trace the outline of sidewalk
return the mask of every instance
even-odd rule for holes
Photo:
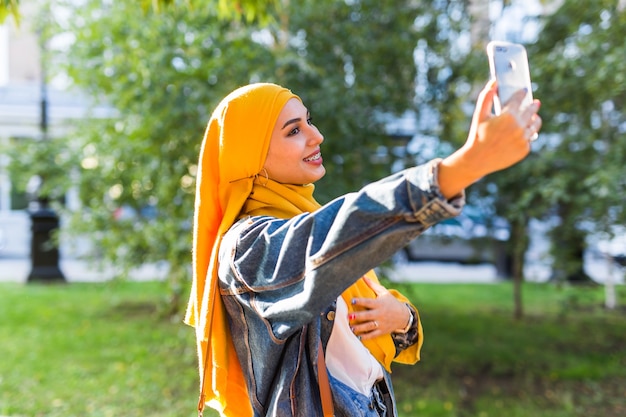
[[[4,246],[0,252],[0,282],[12,282],[25,283],[32,268],[30,258],[30,220],[26,212],[0,212],[0,228],[4,233]],[[467,283],[493,283],[499,281],[495,268],[491,265],[463,265],[452,263],[426,262],[415,262],[411,263],[397,263],[393,269],[385,271],[391,279],[397,282]],[[119,275],[112,264],[100,271],[97,265],[86,261],[84,257],[90,245],[89,240],[76,238],[70,242],[66,241],[61,243],[59,267],[68,282],[100,282],[112,279]],[[585,260],[585,270],[593,280],[601,284],[605,283],[609,277],[614,284],[626,284],[626,267],[611,266],[603,259],[596,256],[587,256]],[[541,254],[548,250],[540,246],[529,258],[524,272],[527,282],[544,282],[550,279],[551,272],[549,265],[542,261]],[[130,280],[161,280],[166,278],[167,268],[165,264],[149,264],[131,271]]]
[[[492,283],[498,281],[495,268],[489,265],[465,266],[453,264],[444,264],[432,262],[422,262],[399,265],[391,271],[386,271],[392,280],[399,282],[423,282],[446,283],[464,282],[469,283]],[[98,266],[81,259],[62,258],[58,265],[68,282],[100,282],[110,280],[116,276],[116,271],[112,266],[99,271]],[[31,262],[28,257],[0,257],[0,282],[10,282],[25,283],[32,268]],[[165,279],[167,271],[165,265],[145,265],[130,272],[130,279],[137,280],[158,280]]]
[[[495,268],[491,265],[463,265],[451,263],[425,262],[397,264],[392,270],[384,270],[394,282],[415,282],[448,284],[453,283],[482,283],[486,284],[499,282]],[[101,269],[96,265],[82,259],[67,257],[62,257],[58,265],[68,282],[102,282],[115,278],[119,273],[111,266]],[[24,256],[12,257],[0,256],[0,283],[7,282],[25,283],[32,268],[30,258]],[[604,284],[607,278],[611,276],[613,283],[618,285],[626,283],[625,275],[626,269],[618,268],[610,272],[604,262],[589,263],[585,270],[598,284]],[[162,280],[166,278],[167,268],[166,264],[148,264],[131,271],[130,279],[139,281]],[[530,265],[526,270],[526,282],[546,282],[549,278],[549,272],[542,268]]]
[[[25,283],[32,269],[30,257],[31,231],[31,219],[26,211],[0,212],[0,230],[2,234],[2,242],[0,242],[0,282],[10,282]],[[88,239],[80,238],[66,238],[61,241],[59,268],[68,282],[97,282],[106,281],[118,276],[114,267],[110,265],[103,269],[98,269],[98,265],[86,261],[85,254],[89,252],[91,245]],[[132,271],[130,278],[136,280],[147,280],[164,279],[166,273],[165,266],[158,265],[147,265]]]
[[[116,270],[111,266],[100,271],[96,265],[95,266],[84,260],[71,259],[60,259],[59,266],[61,271],[68,282],[101,282],[109,280],[116,276]],[[29,258],[21,257],[4,258],[0,256],[0,282],[8,282],[25,283],[32,269],[32,265]],[[138,269],[131,271],[130,278],[137,281],[147,280],[161,280],[165,278],[166,270],[164,266],[154,265],[145,265]]]

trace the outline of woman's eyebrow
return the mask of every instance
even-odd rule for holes
[[[286,122],[281,129],[283,129],[289,125],[290,124],[296,123],[301,121],[303,119],[299,118],[293,118],[295,119],[291,119]]]
[[[286,127],[290,124],[291,124],[303,121],[302,120],[302,118],[298,118],[300,117],[291,119],[286,122],[285,123],[281,129],[283,129]],[[306,115],[307,119],[310,118],[310,113],[308,110]]]

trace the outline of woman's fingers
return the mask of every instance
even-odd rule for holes
[[[356,298],[351,301],[356,310],[348,314],[348,320],[353,333],[363,339],[367,339],[391,333],[397,329],[403,327],[406,323],[407,308],[404,303],[398,300],[383,286],[371,282],[378,290],[378,297],[373,299],[363,298]]]
[[[527,125],[527,129],[529,130],[528,134],[529,140],[533,141],[538,138],[538,133],[541,128],[542,124],[542,120],[540,116],[536,112],[532,113],[532,109],[526,110],[531,112],[530,117],[530,121]],[[537,107],[541,104],[537,102]]]

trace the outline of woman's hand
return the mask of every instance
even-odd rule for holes
[[[467,187],[486,175],[511,166],[525,158],[530,153],[530,144],[541,127],[542,121],[537,113],[541,103],[537,100],[523,109],[522,104],[526,92],[521,90],[514,94],[504,107],[501,114],[497,116],[492,115],[492,105],[494,96],[496,92],[496,83],[492,80],[482,91],[479,96],[466,143],[458,150],[441,162],[438,177],[441,193],[449,199],[455,196]]]
[[[411,312],[404,303],[398,300],[383,286],[374,282],[367,278],[363,278],[368,285],[377,294],[377,298],[353,298],[352,303],[356,311],[348,315],[348,319],[354,334],[365,340],[392,333],[400,329],[404,329],[409,321]]]

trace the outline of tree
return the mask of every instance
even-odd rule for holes
[[[543,102],[542,114],[544,125],[540,139],[533,146],[533,152],[524,163],[484,179],[469,189],[468,201],[475,204],[479,202],[499,216],[507,219],[511,226],[509,252],[512,257],[514,278],[521,283],[524,266],[524,256],[528,246],[528,224],[531,219],[547,220],[559,217],[563,223],[553,231],[553,254],[555,271],[565,271],[564,277],[575,277],[582,269],[581,244],[590,228],[608,231],[612,225],[624,222],[623,204],[618,201],[624,190],[621,159],[624,155],[623,144],[616,139],[623,126],[623,80],[623,63],[616,58],[623,49],[623,8],[610,1],[580,3],[567,1],[553,14],[539,20],[543,27],[536,44],[528,44],[532,75],[537,88],[536,94]],[[429,121],[420,132],[421,136],[439,138],[441,156],[448,152],[444,142],[451,142],[455,148],[464,140],[467,123],[477,80],[486,80],[487,68],[484,49],[487,40],[481,40],[480,31],[472,31],[471,23],[480,21],[481,14],[470,17],[483,4],[477,0],[466,5],[461,2],[436,2],[440,12],[436,19],[426,13],[417,20],[433,34],[427,42],[418,42],[418,92]],[[521,292],[516,290],[516,315],[521,316]],[[579,14],[582,6],[586,14]]]
[[[213,108],[224,95],[241,84],[257,81],[276,81],[301,94],[326,138],[323,151],[334,158],[327,165],[332,182],[327,184],[327,194],[317,194],[322,201],[360,186],[364,181],[387,174],[390,166],[373,162],[368,156],[385,141],[383,115],[404,110],[412,104],[415,74],[413,50],[418,34],[411,26],[418,11],[410,1],[305,2],[293,8],[284,6],[281,13],[268,21],[223,20],[211,7],[196,5],[192,12],[183,7],[170,8],[166,14],[144,9],[132,2],[112,2],[103,7],[100,1],[93,0],[71,10],[72,20],[61,21],[58,31],[73,34],[75,40],[60,64],[78,89],[111,108],[114,116],[88,118],[65,143],[70,156],[60,170],[78,174],[56,176],[77,188],[84,206],[74,216],[68,227],[75,233],[89,234],[100,256],[126,270],[146,262],[167,261],[172,292],[172,309],[176,311],[190,272],[191,227],[197,158],[204,128]],[[37,172],[52,172],[49,158],[38,161]]]
[[[224,19],[237,19],[242,18],[249,21],[256,19],[265,20],[269,16],[268,11],[279,6],[279,0],[241,0],[237,1],[217,0],[206,0],[202,1],[184,1],[185,7],[190,8],[197,6],[201,8],[206,6],[217,11],[218,15]],[[19,4],[19,0],[2,0],[0,3],[0,25],[4,22],[8,16],[12,16],[16,22],[20,22]],[[141,4],[144,10],[149,10],[153,9],[157,11],[174,6],[183,7],[180,3],[174,0],[141,0]]]
[[[624,86],[619,74],[623,73],[623,64],[618,57],[623,49],[623,28],[624,10],[613,1],[581,2],[564,1],[556,12],[541,19],[542,29],[535,44],[528,44],[533,79],[537,87],[536,93],[543,102],[541,113],[545,123],[540,138],[533,146],[533,153],[524,163],[489,178],[472,189],[485,198],[491,198],[497,213],[507,218],[512,226],[511,251],[514,255],[515,275],[519,274],[523,267],[523,256],[527,244],[526,233],[528,221],[533,218],[545,221],[557,219],[560,223],[551,232],[553,266],[555,279],[588,280],[583,269],[583,254],[587,234],[591,231],[610,231],[612,225],[624,222],[623,204],[619,200],[624,191],[623,166],[624,144],[617,139],[622,131],[624,122]],[[462,73],[471,74],[468,65]],[[586,11],[580,15],[581,7]]]
[[[438,121],[434,129],[422,131],[422,135],[438,137],[440,142],[440,155],[444,156],[465,141],[468,127],[476,96],[487,80],[488,70],[485,48],[490,39],[491,23],[487,12],[490,6],[488,1],[474,0],[466,3],[450,1],[438,3],[441,13],[436,19],[426,17],[422,20],[428,25],[428,30],[434,33],[436,42],[421,43],[420,47],[424,65],[422,69],[424,76],[423,94],[419,97],[427,110],[434,113],[431,118]],[[507,243],[506,260],[511,259],[514,284],[514,316],[520,318],[523,314],[521,289],[523,278],[523,259],[528,246],[526,227],[528,220],[527,216],[519,217],[519,213],[528,213],[524,210],[518,210],[511,203],[513,193],[517,194],[520,189],[519,176],[509,174],[505,171],[488,177],[468,189],[468,203],[481,207],[488,220],[497,216],[508,220],[511,234]],[[509,190],[504,192],[493,192],[500,189]],[[513,178],[513,184],[504,184]],[[502,2],[505,7],[509,2]],[[519,170],[519,166],[511,169]]]
[[[423,6],[411,1],[386,1],[365,0],[354,2],[325,0],[305,2],[288,10],[290,41],[288,50],[276,48],[277,60],[284,64],[279,71],[280,81],[302,94],[313,115],[314,121],[326,137],[322,150],[332,159],[326,166],[328,173],[319,183],[317,197],[324,201],[353,190],[368,182],[388,174],[391,162],[377,163],[372,157],[380,147],[393,147],[395,142],[385,132],[386,115],[401,113],[413,107],[416,68],[412,51],[423,33],[416,30],[413,25],[415,18],[424,12]]]
[[[64,172],[78,172],[72,176],[56,176],[57,180],[65,179],[65,187],[77,186],[84,207],[75,212],[68,227],[73,233],[90,235],[99,256],[126,271],[147,262],[167,261],[169,268],[168,278],[172,288],[171,308],[176,311],[189,273],[195,166],[203,131],[211,109],[228,91],[254,77],[265,78],[267,73],[250,68],[272,68],[271,55],[266,48],[251,39],[251,32],[242,21],[223,21],[209,8],[196,8],[192,14],[186,8],[174,8],[166,13],[142,10],[136,3],[115,2],[104,8],[99,1],[91,1],[72,13],[78,18],[62,23],[68,26],[58,29],[73,34],[76,38],[70,52],[64,55],[64,68],[76,87],[117,112],[113,117],[91,117],[64,143],[75,157],[63,165]],[[53,173],[50,159],[39,159],[38,172]],[[131,216],[118,216],[129,212]]]
[[[540,151],[543,162],[537,174],[542,178],[541,187],[535,190],[535,197],[552,210],[551,214],[556,214],[562,223],[552,231],[556,276],[571,280],[584,280],[586,276],[582,268],[582,253],[585,248],[585,238],[590,231],[610,231],[613,224],[623,224],[626,219],[622,198],[626,185],[623,176],[623,159],[626,154],[626,145],[621,139],[626,119],[624,108],[626,93],[624,78],[626,65],[621,57],[624,49],[624,25],[626,13],[614,0],[577,2],[566,0],[556,14],[546,19],[542,33],[533,49],[537,64],[535,78],[543,100],[544,130],[547,134]],[[584,15],[579,13],[581,6],[585,11]]]
[[[12,16],[16,22],[20,23],[19,22],[20,17],[19,12],[19,0],[2,0],[0,3],[0,25],[4,22],[8,16]]]

